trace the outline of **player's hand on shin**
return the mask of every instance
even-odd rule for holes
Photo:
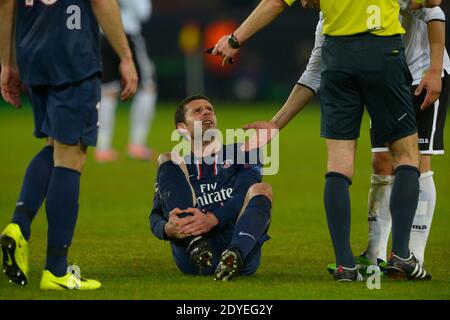
[[[178,209],[180,208],[174,208],[169,214],[169,219],[164,228],[164,231],[169,238],[173,238],[180,239],[190,236],[186,234],[183,234],[180,229],[180,221],[183,219],[178,216],[179,214],[183,214],[185,211]]]
[[[196,208],[189,208],[183,211],[193,214],[180,220],[180,230],[183,234],[187,234],[192,236],[196,236],[201,235],[207,233],[214,227],[219,224],[219,222],[215,215],[211,213],[206,214]]]
[[[414,94],[417,96],[421,95],[422,91],[425,89],[427,93],[423,102],[420,108],[422,110],[424,110],[435,103],[439,98],[441,93],[442,87],[442,81],[440,72],[436,72],[428,71],[425,75],[416,90]]]
[[[138,84],[138,77],[135,65],[132,58],[127,58],[122,60],[119,66],[119,70],[121,77],[122,92],[121,93],[121,100],[124,101],[131,97],[136,93]]]
[[[253,129],[257,130],[255,134],[241,146],[241,151],[245,151],[247,152],[262,147],[271,141],[275,135],[279,132],[279,129],[275,122],[271,121],[259,121],[245,125],[242,127],[246,130]]]
[[[6,102],[16,107],[16,108],[20,108],[22,104],[20,96],[21,90],[21,83],[19,71],[17,66],[2,65],[0,78],[0,82],[1,92],[2,96]]]
[[[223,67],[226,63],[233,64],[233,60],[232,58],[236,53],[239,49],[235,49],[231,48],[228,42],[228,37],[229,39],[230,35],[226,35],[222,37],[221,37],[214,47],[206,50],[206,53],[223,57],[222,61],[222,65]]]

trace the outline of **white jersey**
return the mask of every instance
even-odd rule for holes
[[[140,34],[141,30],[141,24],[149,19],[151,15],[152,9],[152,4],[151,0],[119,0],[121,11],[121,15],[124,26],[125,33],[129,35],[136,35]]]
[[[422,79],[425,72],[429,69],[430,63],[430,50],[428,36],[427,23],[431,21],[437,20],[445,22],[446,18],[444,13],[440,7],[433,8],[413,11],[406,9],[401,11],[401,16],[402,24],[406,31],[403,40],[408,66],[413,77],[413,85],[418,85]],[[444,50],[443,70],[450,74],[450,60],[447,51]]]
[[[430,51],[428,39],[427,23],[433,20],[438,20],[445,21],[445,15],[440,7],[430,8],[426,8],[412,12],[409,10],[401,10],[402,22],[407,34],[403,38],[405,49],[406,60],[410,71],[413,77],[413,81],[412,85],[419,85],[424,73],[428,70],[430,62]],[[322,35],[323,23],[323,17],[321,12],[315,35],[315,45],[313,49],[307,66],[297,83],[305,86],[311,89],[316,93],[319,91],[321,78],[320,67],[321,69],[321,48],[326,36]],[[446,49],[444,49],[444,58],[443,69],[450,75],[450,60]]]

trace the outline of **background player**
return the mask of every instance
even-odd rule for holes
[[[149,160],[153,157],[152,150],[147,147],[147,138],[154,115],[157,96],[154,65],[147,52],[147,47],[145,39],[141,32],[142,24],[149,20],[152,12],[152,2],[148,0],[119,0],[123,24],[133,55],[140,81],[138,91],[132,101],[129,119],[129,133],[128,154],[131,158],[145,160]],[[102,61],[104,70],[102,81],[102,96],[100,114],[100,124],[95,159],[99,162],[109,162],[117,160],[120,154],[112,148],[112,142],[115,123],[115,114],[120,92],[120,75],[117,69],[119,59],[113,48],[103,36],[101,42]]]
[[[77,219],[81,171],[84,165],[88,146],[95,146],[97,139],[97,115],[100,99],[99,23],[120,57],[120,71],[124,88],[120,97],[124,100],[135,94],[137,83],[137,76],[132,57],[120,20],[118,2],[107,0],[56,0],[52,1],[32,0],[5,0],[0,2],[0,14],[2,20],[0,32],[1,82],[2,97],[8,102],[19,108],[21,80],[28,87],[34,115],[36,138],[47,138],[47,146],[38,153],[29,164],[23,181],[22,188],[11,222],[2,232],[0,240],[3,256],[3,271],[11,281],[25,286],[28,282],[28,243],[31,231],[31,223],[45,199],[48,224],[47,258],[40,285],[40,289],[51,290],[76,289],[90,290],[100,288],[100,282],[81,278],[79,268],[68,268],[67,256],[72,240]],[[11,39],[17,40],[15,46]]]
[[[241,153],[237,144],[223,145],[216,139],[203,142],[203,134],[208,130],[215,130],[217,121],[214,109],[208,98],[201,96],[192,96],[185,99],[177,109],[175,116],[175,125],[192,144],[192,153],[180,161],[174,153],[161,155],[158,162],[157,185],[153,209],[150,216],[151,230],[160,240],[170,240],[174,260],[181,272],[188,274],[215,274],[215,280],[231,280],[238,274],[247,275],[255,273],[260,263],[261,247],[268,238],[267,232],[271,217],[272,190],[269,184],[261,182],[261,168],[257,161],[256,155]],[[200,150],[194,149],[196,138],[202,141]],[[201,134],[197,134],[195,126],[201,126]]]

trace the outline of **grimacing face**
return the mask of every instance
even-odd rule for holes
[[[190,102],[185,106],[185,123],[180,123],[177,125],[177,129],[184,129],[188,131],[190,135],[190,137],[194,137],[194,123],[197,121],[201,122],[203,134],[207,129],[216,129],[217,125],[217,119],[214,110],[214,108],[208,100],[202,99],[198,99]]]

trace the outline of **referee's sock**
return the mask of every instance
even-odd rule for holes
[[[241,217],[237,221],[234,230],[232,239],[229,248],[238,248],[244,260],[255,246],[269,226],[271,214],[271,201],[265,195],[259,195],[254,197],[250,200]]]
[[[46,196],[49,182],[52,172],[54,163],[53,158],[53,146],[46,146],[33,158],[29,164],[25,174],[20,195],[12,218],[12,223],[18,224],[25,239],[28,241],[31,234],[31,224]]]
[[[190,207],[194,207],[193,193],[185,175],[179,166],[171,161],[167,161],[160,165],[157,175],[157,180],[158,188],[165,216],[168,217],[168,215],[173,209],[178,208],[182,210]]]
[[[72,240],[77,219],[78,213],[78,204],[80,185],[80,178],[81,174],[77,171],[68,168],[60,167],[54,167],[52,175],[49,185],[46,204],[48,225],[48,230],[47,257],[45,269],[51,271],[55,276],[59,277],[66,274],[67,266],[67,253]]]
[[[342,266],[348,268],[355,268],[355,260],[351,249],[350,242],[351,213],[349,187],[352,184],[351,179],[344,175],[336,172],[328,172],[326,175],[326,179],[324,197],[324,202],[329,230],[333,244],[336,258],[336,266]]]
[[[392,251],[399,257],[406,259],[410,256],[409,243],[411,229],[418,203],[419,193],[419,178],[420,174],[419,170],[415,167],[407,165],[401,165],[395,169],[395,178],[391,194],[390,203],[390,207],[392,218]]]

